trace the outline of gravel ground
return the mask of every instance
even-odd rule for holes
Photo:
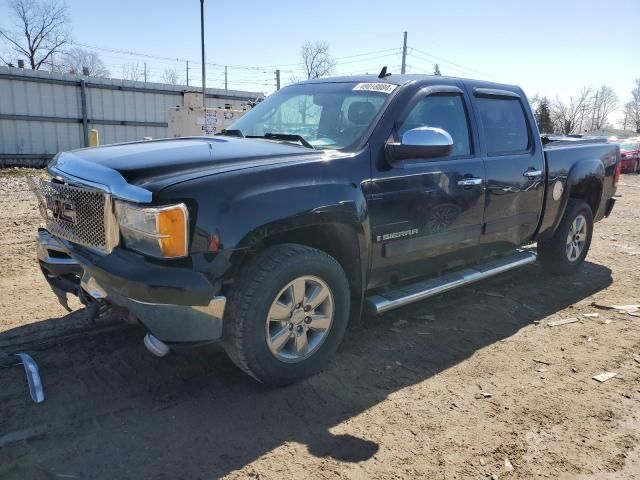
[[[258,479],[395,479],[514,478],[625,479],[640,478],[640,317],[591,305],[640,304],[640,176],[623,176],[618,191],[622,196],[611,217],[596,225],[591,253],[581,271],[571,278],[551,278],[535,265],[372,319],[349,331],[342,349],[325,372],[297,385],[280,389],[265,388],[239,372],[216,346],[179,350],[160,360],[144,350],[141,329],[117,323],[90,324],[76,302],[72,314],[59,306],[39,271],[34,252],[34,233],[41,220],[23,176],[37,171],[6,170],[0,173],[0,355],[25,350],[39,363],[47,400],[42,405],[30,402],[22,368],[0,368],[0,478],[31,479],[75,478],[90,479],[142,478],[171,479],[253,478]],[[591,377],[607,370],[618,375],[601,384]],[[580,321],[556,327],[549,322],[574,317]]]

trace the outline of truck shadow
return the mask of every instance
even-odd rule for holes
[[[587,262],[578,275],[566,278],[548,277],[535,265],[398,310],[350,330],[336,358],[325,372],[297,385],[278,389],[261,386],[237,370],[218,348],[181,349],[161,360],[148,355],[141,343],[142,332],[135,327],[39,346],[29,351],[39,364],[47,397],[45,403],[36,406],[29,399],[21,369],[0,369],[0,478],[50,478],[56,474],[76,475],[80,478],[218,478],[245,466],[288,442],[294,450],[346,462],[358,462],[371,458],[381,447],[361,428],[353,431],[343,422],[366,412],[396,391],[422,382],[470,357],[475,351],[517,334],[520,330],[602,290],[612,283],[611,271],[606,267]],[[0,334],[0,345],[20,336],[19,328]],[[48,320],[41,323],[62,324],[75,314]],[[282,473],[287,471],[287,460],[280,456]]]

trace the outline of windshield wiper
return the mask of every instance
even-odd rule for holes
[[[281,140],[288,141],[299,142],[303,146],[308,148],[315,149],[315,147],[311,144],[303,137],[297,134],[279,133],[268,132],[261,136],[248,136],[245,138],[261,138]]]
[[[241,130],[237,129],[224,129],[219,133],[216,135],[233,136],[244,138],[244,135]]]

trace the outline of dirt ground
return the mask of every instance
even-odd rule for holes
[[[571,278],[551,278],[535,265],[390,313],[349,331],[339,354],[324,373],[294,386],[280,389],[265,388],[239,372],[216,346],[176,351],[161,360],[145,351],[140,328],[110,322],[89,324],[76,302],[72,314],[60,307],[43,279],[35,261],[34,237],[39,221],[34,199],[25,185],[24,172],[11,170],[0,173],[0,356],[21,350],[30,353],[39,365],[47,400],[39,405],[30,400],[22,367],[0,368],[0,479],[211,479],[220,477],[266,479],[410,479],[518,478],[619,479],[640,478],[640,316],[594,307],[592,303],[612,305],[640,304],[640,176],[623,175],[618,193],[622,195],[611,217],[596,225],[591,253],[581,271]],[[618,375],[601,384],[591,377],[606,370]],[[579,322],[550,327],[549,322],[576,317]]]

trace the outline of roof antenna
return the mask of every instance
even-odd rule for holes
[[[378,78],[384,78],[391,75],[391,73],[387,73],[387,66],[383,66],[383,67],[378,76]]]

